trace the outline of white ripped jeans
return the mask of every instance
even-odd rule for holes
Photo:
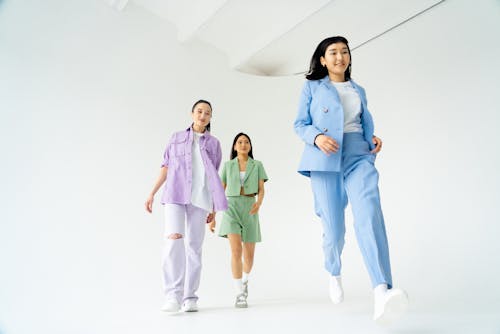
[[[206,218],[209,213],[205,210],[192,205],[170,204],[165,204],[165,221],[164,244],[162,262],[164,287],[165,295],[167,299],[175,300],[180,303],[188,299],[192,299],[197,300],[196,292],[199,286],[202,264],[202,246],[204,238]]]

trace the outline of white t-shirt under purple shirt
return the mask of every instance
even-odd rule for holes
[[[202,134],[193,131],[192,162],[192,183],[191,200],[191,204],[195,206],[206,210],[212,213],[213,207],[212,198],[210,192],[208,188],[208,182],[201,154],[200,147],[200,138]]]

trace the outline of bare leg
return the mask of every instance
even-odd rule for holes
[[[245,242],[247,243],[243,243],[243,271],[246,273],[250,273],[252,269],[253,265],[255,249],[255,243]]]
[[[233,278],[238,279],[242,279],[242,272],[243,268],[242,261],[242,245],[241,236],[238,234],[228,234],[228,238],[230,243],[231,251],[231,266],[232,270]]]

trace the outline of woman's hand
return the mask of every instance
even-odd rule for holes
[[[375,148],[370,152],[374,154],[380,152],[382,147],[382,140],[379,138],[375,136],[373,136],[372,140],[375,145]]]
[[[213,220],[209,223],[209,229],[213,234],[215,231],[216,227],[216,223],[215,219]]]
[[[215,213],[209,213],[207,217],[206,223],[209,224],[209,230],[213,233],[215,232],[216,222],[215,217]]]
[[[335,153],[338,151],[339,147],[338,143],[332,138],[323,134],[319,134],[315,139],[314,143],[321,151],[327,155],[330,155],[330,153]]]
[[[154,199],[154,196],[152,195],[150,195],[147,199],[145,203],[146,212],[147,210],[150,213],[152,213],[152,207]]]
[[[257,214],[261,204],[257,202],[255,202],[252,206],[251,210],[249,212],[250,216],[251,215]]]

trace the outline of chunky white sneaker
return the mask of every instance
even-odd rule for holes
[[[407,310],[409,302],[407,293],[404,290],[400,289],[393,288],[380,293],[375,293],[374,314],[373,319],[380,325],[386,326],[390,324],[401,317]]]
[[[331,300],[334,304],[338,304],[342,302],[344,299],[344,292],[343,292],[341,276],[332,276],[330,277],[329,288],[329,295]]]
[[[180,307],[180,304],[174,299],[167,299],[161,308],[161,311],[168,312],[175,312],[179,311]]]
[[[188,299],[183,303],[182,310],[184,312],[197,312],[198,310],[197,301],[193,299]]]
[[[243,293],[239,294],[238,294],[236,298],[235,305],[236,308],[246,308],[248,307],[246,295]]]
[[[242,283],[243,293],[245,296],[246,297],[248,297],[248,281],[245,281]]]

